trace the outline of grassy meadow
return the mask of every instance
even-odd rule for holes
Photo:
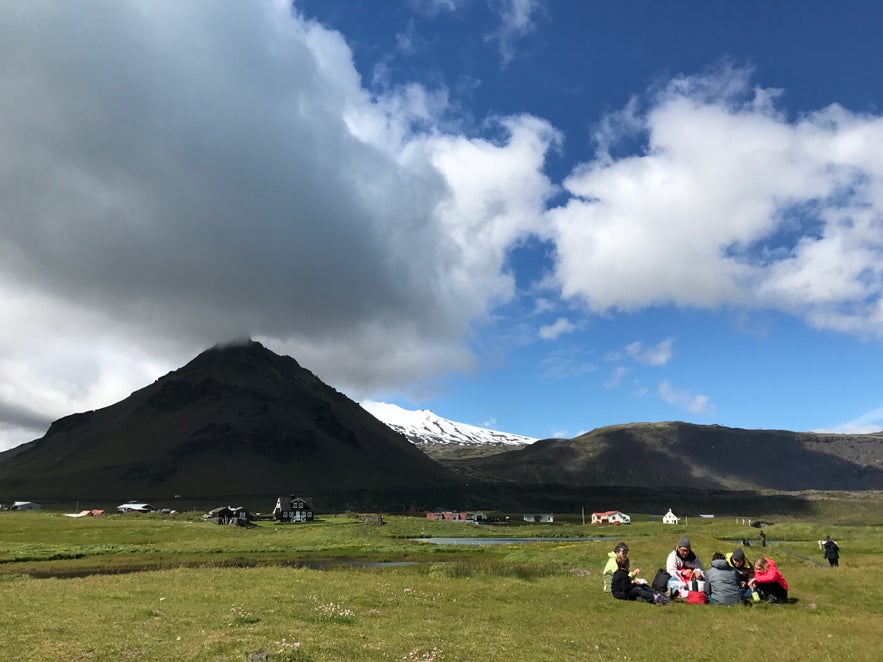
[[[883,593],[875,582],[883,573],[883,504],[872,500],[855,507],[832,499],[812,521],[770,516],[767,549],[791,584],[791,604],[724,608],[674,603],[663,607],[616,600],[601,591],[601,569],[616,539],[630,542],[632,563],[650,578],[684,532],[706,565],[714,551],[730,552],[736,540],[751,539],[750,559],[761,554],[757,531],[732,518],[696,519],[671,527],[638,515],[628,527],[592,527],[575,516],[547,524],[482,526],[385,515],[385,526],[361,523],[355,515],[324,515],[312,524],[280,525],[264,521],[249,529],[202,522],[199,512],[168,516],[134,515],[73,519],[54,512],[0,513],[0,660],[658,660],[758,659],[883,660]],[[493,546],[434,545],[413,537],[551,537],[547,542]],[[841,568],[829,569],[815,541],[831,533],[842,549]],[[578,542],[568,538],[605,535],[606,540]]]

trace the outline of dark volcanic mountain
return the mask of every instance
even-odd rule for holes
[[[883,433],[860,435],[803,433],[772,430],[751,430],[668,422],[619,425],[600,428],[570,440],[560,439],[541,440],[521,449],[483,457],[445,460],[444,464],[473,481],[527,484],[555,484],[574,487],[609,485],[663,488],[817,490],[883,490]]]
[[[57,499],[169,498],[176,494],[192,497],[216,495],[289,494],[309,495],[333,489],[429,489],[456,486],[460,480],[352,401],[328,386],[290,357],[276,355],[256,342],[210,348],[185,365],[112,406],[55,420],[44,437],[0,454],[0,493],[9,498]]]

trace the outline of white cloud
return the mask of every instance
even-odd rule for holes
[[[815,432],[820,432],[850,434],[860,434],[877,433],[883,431],[883,407],[878,407],[838,426],[831,428],[816,429]]]
[[[467,137],[443,130],[447,93],[411,84],[374,97],[365,90],[342,35],[295,15],[285,2],[220,3],[209,1],[151,3],[102,0],[81,5],[34,1],[6,10],[0,26],[0,78],[5,96],[0,112],[0,292],[17,294],[4,312],[21,323],[0,328],[0,348],[5,378],[0,397],[0,420],[15,426],[36,412],[35,423],[86,408],[106,405],[217,341],[252,335],[295,357],[326,380],[358,398],[379,386],[393,388],[433,378],[440,371],[467,369],[473,359],[462,343],[471,326],[514,295],[513,278],[503,270],[508,247],[531,232],[555,188],[542,172],[546,151],[562,139],[546,122],[529,116],[498,117],[489,128],[497,138]],[[65,357],[76,348],[80,365],[34,360],[34,356]]]
[[[710,402],[708,396],[700,394],[694,394],[686,390],[673,387],[668,380],[663,380],[658,387],[658,393],[664,402],[670,405],[683,408],[692,413],[697,413],[708,412],[714,408]]]
[[[658,366],[667,365],[673,354],[672,348],[673,340],[669,338],[660,342],[656,346],[646,347],[642,342],[637,341],[628,345],[625,349],[626,354],[638,363],[653,366]]]
[[[581,376],[598,370],[598,365],[584,359],[579,350],[567,349],[561,349],[550,352],[543,357],[541,365],[543,370],[542,376],[547,379],[567,379]]]
[[[628,374],[628,368],[621,366],[616,366],[608,378],[603,384],[604,388],[609,389],[618,388],[622,383],[623,378]]]
[[[561,317],[556,320],[553,324],[542,326],[538,332],[538,336],[543,340],[549,341],[557,339],[561,335],[573,332],[577,329],[577,326],[570,322],[568,319]]]
[[[497,0],[495,4],[499,7],[500,15],[500,25],[495,31],[487,36],[488,40],[496,43],[499,49],[503,66],[507,65],[516,57],[516,42],[535,30],[534,16],[542,7],[538,0]]]
[[[677,78],[641,112],[635,101],[618,117],[601,124],[598,158],[575,169],[564,184],[572,197],[566,204],[549,212],[549,236],[557,245],[557,274],[564,296],[582,301],[591,311],[632,310],[667,304],[712,308],[728,305],[781,310],[803,316],[812,326],[883,336],[883,149],[883,118],[852,113],[835,105],[790,122],[775,110],[776,91],[750,88],[747,72],[724,70],[713,76]],[[617,136],[647,135],[646,149],[640,154],[618,158],[611,156],[609,148]]]
[[[615,350],[607,353],[604,357],[606,361],[615,362],[630,359],[637,363],[652,366],[662,366],[667,364],[673,356],[673,339],[668,338],[655,345],[647,347],[642,341],[636,341],[631,343],[621,350]]]

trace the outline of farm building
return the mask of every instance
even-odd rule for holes
[[[466,512],[448,511],[437,511],[433,512],[427,512],[426,515],[427,519],[436,520],[458,521],[462,521],[464,522],[468,520],[468,516]]]
[[[28,501],[15,501],[12,505],[10,509],[18,511],[35,510],[41,509],[40,505],[36,503]]]
[[[210,511],[203,518],[212,521],[218,524],[230,524],[242,526],[248,525],[253,516],[243,507],[221,506]]]
[[[680,518],[674,515],[670,508],[667,513],[663,516],[662,521],[665,524],[678,524]]]
[[[273,515],[276,520],[282,522],[306,522],[314,520],[314,510],[311,498],[296,497],[292,495],[290,496],[280,496],[273,510]]]
[[[527,522],[550,523],[554,522],[554,518],[553,514],[549,513],[528,513],[523,515],[523,520]]]
[[[630,516],[620,511],[606,511],[602,512],[592,513],[591,524],[614,524],[618,525],[623,524],[630,524]]]

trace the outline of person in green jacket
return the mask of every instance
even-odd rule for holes
[[[616,572],[623,560],[628,559],[629,547],[625,542],[618,542],[615,546],[612,552],[608,552],[608,560],[603,571],[603,587],[605,592],[611,592],[611,586],[613,575]],[[640,573],[640,568],[636,568],[629,572],[629,577],[633,579]]]

